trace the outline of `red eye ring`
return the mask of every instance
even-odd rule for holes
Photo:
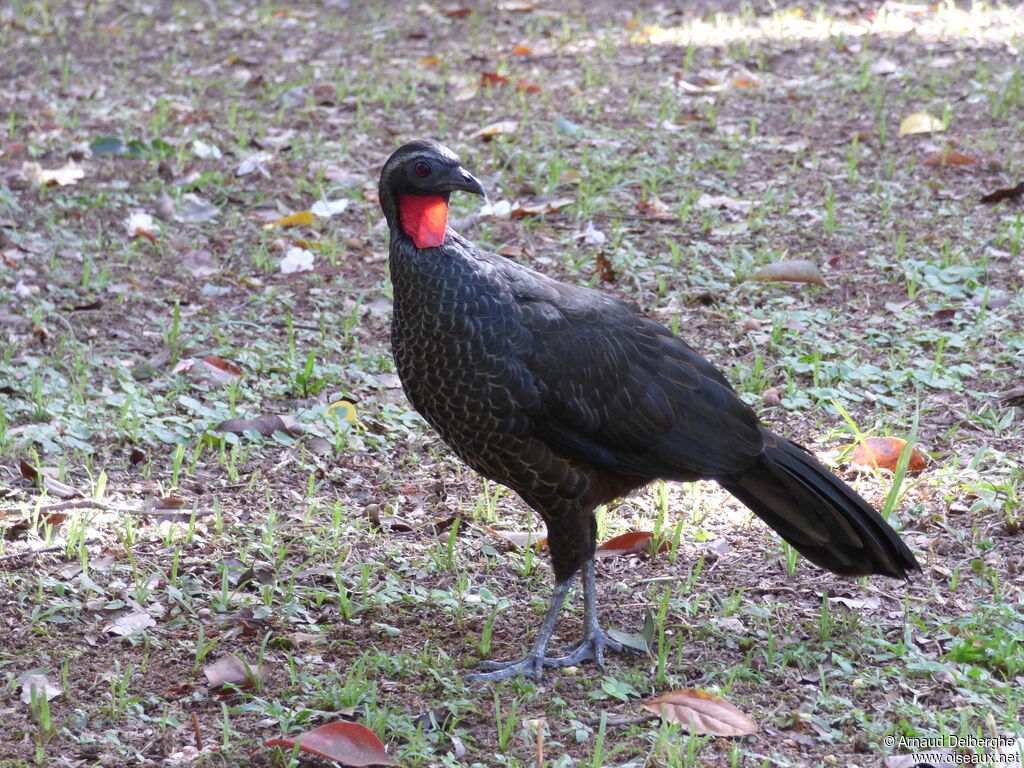
[[[426,162],[420,161],[415,164],[414,171],[418,177],[425,177],[431,174],[432,170],[430,165]]]

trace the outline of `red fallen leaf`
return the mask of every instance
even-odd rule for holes
[[[522,56],[527,56],[532,55],[532,48],[524,44],[518,44],[513,48],[512,53],[513,55]]]
[[[531,93],[538,93],[542,91],[541,87],[533,81],[526,78],[523,78],[516,83],[516,90],[520,92]]]
[[[467,16],[472,12],[472,8],[462,7],[458,7],[459,8],[441,9],[441,14],[449,18],[463,18]]]
[[[510,83],[509,78],[494,72],[483,72],[481,75],[481,85],[506,85]]]
[[[597,557],[609,557],[636,554],[645,554],[650,552],[650,544],[654,536],[653,532],[647,531],[637,531],[616,536],[597,547]],[[664,541],[659,548],[659,552],[667,551],[670,542]]]
[[[691,733],[698,735],[708,734],[716,736],[743,736],[757,733],[758,727],[754,720],[720,697],[696,689],[682,689],[658,696],[643,704],[643,708],[671,722],[676,722],[689,727]]]
[[[944,151],[938,151],[927,154],[923,161],[923,165],[934,167],[938,166],[961,165],[972,165],[976,163],[975,159],[969,156],[954,150]]]
[[[900,438],[886,437],[867,437],[857,447],[851,460],[852,465],[859,469],[869,470],[876,467],[895,471],[901,451],[907,443]],[[922,453],[914,446],[911,451],[908,467],[908,471],[919,471],[925,468],[926,462]]]
[[[300,751],[309,753],[353,767],[376,765],[392,766],[397,764],[387,756],[383,743],[371,730],[358,723],[343,721],[336,721],[307,732],[299,738],[287,738],[271,739],[262,743],[265,748],[277,746],[292,749],[298,742]]]
[[[243,375],[240,367],[216,355],[211,354],[201,358],[203,362],[235,376]]]

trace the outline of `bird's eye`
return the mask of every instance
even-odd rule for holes
[[[423,161],[420,161],[415,164],[414,169],[417,176],[422,177],[429,176],[432,170],[431,167],[428,163]]]

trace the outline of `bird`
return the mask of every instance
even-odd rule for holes
[[[431,139],[416,139],[396,149],[382,166],[378,198],[389,229],[389,268],[393,291],[391,342],[396,371],[408,400],[460,459],[479,474],[516,492],[544,520],[555,586],[531,649],[520,659],[481,662],[471,678],[490,682],[524,676],[540,680],[546,668],[573,666],[588,660],[603,669],[606,651],[625,650],[602,629],[598,620],[594,562],[597,534],[594,509],[656,481],[715,480],[814,564],[842,576],[884,575],[904,579],[919,566],[911,550],[875,509],[802,446],[765,427],[719,371],[676,334],[621,299],[588,287],[564,283],[474,244],[448,226],[450,196],[459,191],[487,197],[483,186],[451,149]],[[575,575],[582,574],[583,636],[562,655],[551,655],[547,649]]]

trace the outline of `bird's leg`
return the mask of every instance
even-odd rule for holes
[[[604,669],[604,648],[616,652],[625,650],[622,644],[610,639],[601,629],[598,622],[594,559],[590,557],[583,561],[582,570],[582,578],[584,594],[584,631],[583,638],[571,647],[565,656],[548,659],[547,664],[553,666],[571,666],[587,660],[593,661],[600,669]]]
[[[564,602],[573,580],[573,575],[564,580],[556,583],[545,616],[539,630],[538,636],[531,651],[522,659],[505,662],[483,661],[478,666],[485,671],[468,674],[468,678],[474,680],[492,681],[510,679],[524,674],[539,681],[543,673],[543,667],[552,665],[556,660],[545,656],[546,650]]]

